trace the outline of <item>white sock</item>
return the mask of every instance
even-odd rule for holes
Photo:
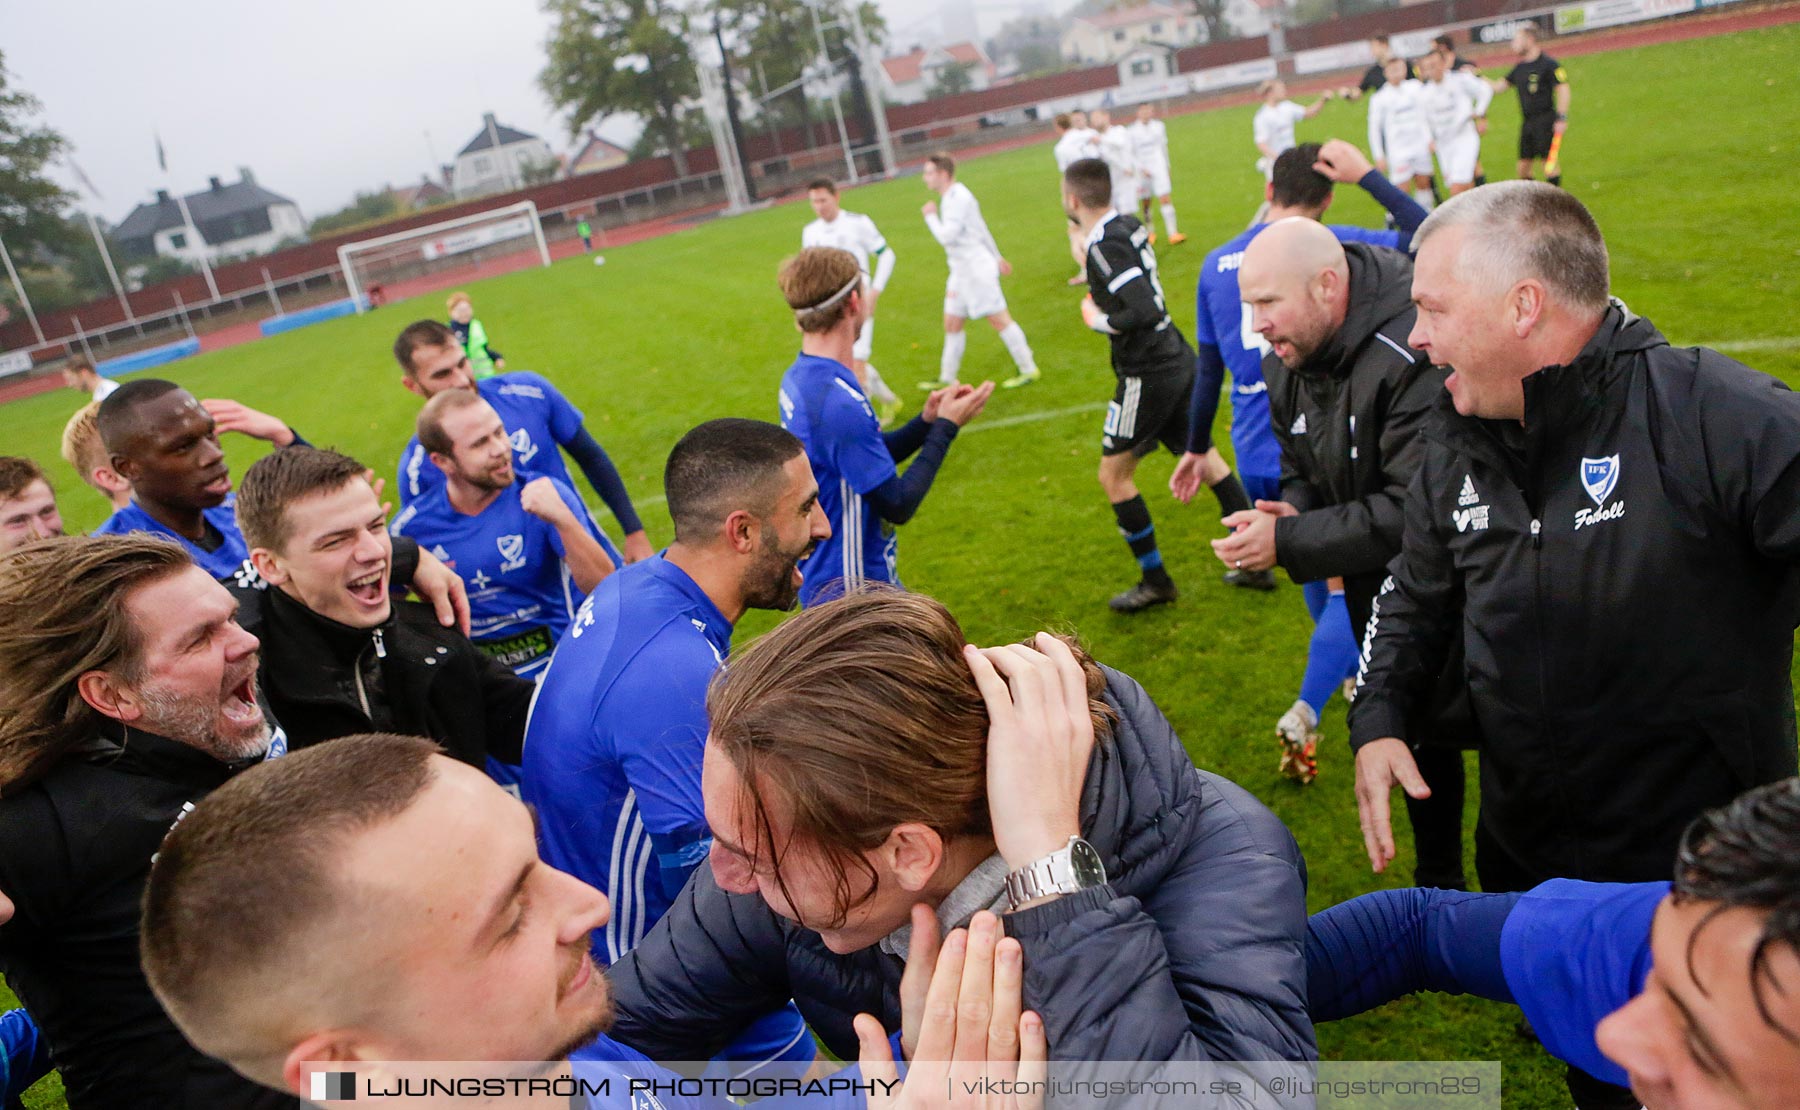
[[[1430,188],[1414,189],[1413,195],[1414,199],[1424,208],[1430,212],[1434,207],[1434,198]]]
[[[1166,232],[1172,237],[1178,234],[1175,207],[1172,202],[1161,204],[1161,211]]]
[[[958,331],[945,334],[940,366],[940,381],[947,384],[957,380],[966,343],[967,331]]]
[[[1021,373],[1029,376],[1037,373],[1034,357],[1022,328],[1014,321],[999,334]]]
[[[868,380],[868,394],[881,404],[892,404],[897,398],[890,387],[888,387],[876,368],[872,363],[865,363],[865,370]]]

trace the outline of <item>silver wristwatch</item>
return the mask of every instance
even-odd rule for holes
[[[1010,907],[1015,909],[1024,904],[1051,894],[1071,894],[1107,883],[1105,868],[1097,852],[1088,842],[1077,835],[1072,836],[1063,848],[1007,875],[1005,885]]]

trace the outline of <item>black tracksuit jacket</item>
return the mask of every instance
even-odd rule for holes
[[[1299,368],[1291,371],[1272,353],[1263,362],[1272,425],[1281,449],[1281,496],[1301,514],[1276,520],[1276,551],[1279,564],[1298,582],[1343,576],[1352,626],[1361,632],[1388,563],[1400,551],[1406,492],[1425,450],[1421,427],[1443,393],[1444,372],[1406,345],[1416,314],[1410,299],[1412,264],[1405,254],[1352,242],[1344,245],[1351,274],[1346,318],[1335,334]]]
[[[374,629],[356,629],[320,616],[276,588],[238,583],[230,587],[240,603],[238,622],[262,641],[259,679],[265,697],[292,750],[352,734],[381,731],[428,737],[443,746],[451,757],[481,768],[489,754],[506,763],[518,763],[534,683],[509,671],[453,628],[442,628],[429,605],[395,600],[390,619]]]
[[[140,967],[139,907],[153,856],[179,815],[254,761],[228,765],[191,746],[106,722],[87,746],[63,759],[39,780],[0,799],[0,886],[17,905],[14,919],[0,927],[0,971],[46,1035],[72,1110],[270,1110],[299,1107],[298,1099],[251,1082],[189,1044],[155,998]]]
[[[1407,500],[1404,544],[1378,597],[1364,650],[1364,671],[1350,719],[1353,746],[1406,733],[1410,709],[1454,639],[1465,648],[1464,677],[1482,736],[1481,821],[1501,849],[1535,877],[1637,882],[1667,878],[1681,831],[1700,811],[1796,772],[1795,706],[1790,673],[1800,598],[1800,394],[1713,351],[1672,348],[1653,326],[1615,302],[1588,344],[1570,364],[1542,370],[1524,380],[1524,424],[1459,416],[1445,396],[1427,430],[1428,446]]]

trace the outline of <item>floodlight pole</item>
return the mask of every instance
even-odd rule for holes
[[[832,87],[832,105],[846,164],[847,183],[854,184],[858,179],[852,148],[841,107],[841,99],[834,83]],[[822,77],[829,82],[835,75],[834,68],[829,60],[827,46],[818,12],[818,0],[806,0],[806,6],[810,14],[819,48],[819,61]]]
[[[713,34],[720,53],[720,72],[724,105],[729,134],[740,169],[742,187],[748,200],[756,200],[756,193],[746,160],[743,138],[732,83],[731,64],[723,35],[720,8],[715,6],[713,12]]]
[[[861,17],[859,0],[845,0],[854,46],[861,61],[865,77],[863,83],[874,123],[884,177],[891,177],[897,170],[891,133],[888,125],[884,97],[880,86],[884,72],[874,52]]]
[[[515,168],[510,158],[502,158],[494,113],[488,112],[486,116],[486,131],[495,157],[501,164],[501,176],[503,191],[512,191],[519,187],[515,182]]]
[[[134,323],[135,319],[123,286],[93,212],[84,210],[84,215],[124,314],[124,322]]]
[[[176,189],[175,198],[191,242],[195,243],[203,274],[212,300],[217,303],[221,298],[209,261],[205,241],[194,222],[184,195]]]
[[[46,340],[32,305],[26,293],[21,280],[2,239],[0,239],[0,262],[2,262],[18,298],[31,324],[39,345],[45,344]]]
[[[723,120],[723,105],[719,88],[719,78],[710,65],[696,65],[702,96],[703,113],[713,138],[716,157],[727,195],[727,213],[744,212],[749,202],[738,151],[727,134]]]

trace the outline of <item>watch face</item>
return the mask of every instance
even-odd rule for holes
[[[1096,850],[1084,839],[1076,839],[1071,843],[1069,861],[1073,875],[1080,887],[1084,889],[1105,884],[1107,880],[1104,866]]]

